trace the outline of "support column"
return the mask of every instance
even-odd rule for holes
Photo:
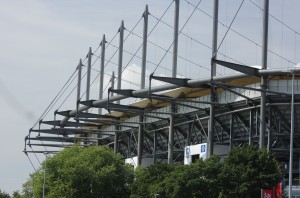
[[[119,132],[116,131],[120,130],[119,126],[117,125],[115,125],[115,130],[116,130],[115,134],[114,143],[114,152],[117,153],[118,153],[118,149],[119,145],[118,143],[119,137]]]
[[[101,46],[101,57],[100,70],[100,74],[99,91],[99,100],[102,99],[103,99],[103,92],[104,78],[104,74],[105,58],[105,48],[106,44],[105,35],[104,33],[102,40],[100,44]],[[98,108],[98,114],[102,114],[102,108]]]
[[[120,36],[119,43],[119,49],[118,66],[118,76],[117,85],[117,89],[121,89],[122,71],[123,52],[124,32],[124,23],[122,19],[121,25],[119,29]],[[116,154],[118,151],[118,146],[119,132],[115,132],[114,146],[114,150]],[[118,130],[119,130],[119,126],[117,125],[115,125],[115,129]],[[117,103],[120,104],[120,100],[118,100]]]
[[[119,137],[119,132],[118,131],[122,128],[118,125],[114,125],[116,126],[114,127],[116,131],[115,133],[114,144],[114,152],[117,153],[118,153],[119,149],[119,141],[118,143]],[[116,120],[121,120],[118,118],[116,118]]]
[[[169,132],[168,147],[168,164],[173,164],[173,157],[174,141],[174,128],[175,120],[175,116],[172,114],[170,117],[169,126],[170,124],[169,128]],[[176,112],[176,106],[172,104],[171,107],[171,112],[174,113]]]
[[[267,63],[268,43],[268,28],[269,0],[264,0],[264,4],[263,23],[263,36],[262,55],[262,68],[263,70],[267,69]],[[264,92],[261,92],[261,98],[260,117],[260,136],[259,147],[260,149],[265,148],[265,135],[266,127],[265,123],[266,111],[266,92],[262,91]],[[264,76],[262,76],[261,79],[261,89],[266,90],[267,88],[267,78]]]
[[[92,54],[92,50],[90,46],[88,54],[88,62],[87,73],[87,77],[86,92],[86,98],[87,102],[89,100],[90,92],[90,84],[91,68],[91,64]]]
[[[153,145],[154,143],[153,148],[154,146],[153,151],[153,164],[157,163],[156,162],[156,158],[157,148],[157,131],[155,131],[154,134],[154,141]]]
[[[289,197],[292,197],[292,188],[293,170],[293,148],[294,130],[294,120],[295,122],[294,115],[294,80],[295,74],[293,70],[292,71],[292,93],[291,110],[291,125],[290,142],[290,153],[289,170]]]
[[[298,172],[299,170],[298,174],[299,182],[298,180],[298,185],[300,185],[300,153],[297,155],[299,155],[298,160],[299,167],[298,168]]]
[[[148,5],[147,4],[145,10],[143,14],[144,21],[143,38],[142,62],[141,79],[141,89],[144,89],[145,87],[145,79],[146,63],[147,49],[147,45],[148,29],[148,17],[149,13],[148,9]]]
[[[78,72],[78,76],[77,91],[77,96],[76,107],[76,111],[78,112],[80,97],[81,99],[81,79],[82,69],[83,63],[82,65],[82,61],[81,58],[77,67]],[[76,116],[77,117],[78,119],[78,116]],[[77,113],[75,114],[77,115]],[[78,120],[77,121],[78,123]]]
[[[123,50],[124,34],[124,23],[122,19],[121,25],[119,29],[120,36],[119,43],[119,49],[118,66],[118,74],[117,89],[121,89],[122,72],[122,68],[123,54]],[[118,103],[120,103],[119,100]]]
[[[131,131],[129,135],[128,133],[128,147],[127,158],[130,158],[131,156],[131,141],[132,133]]]
[[[143,39],[143,45],[142,58],[142,62],[141,81],[141,89],[144,89],[145,87],[145,78],[146,64],[147,46],[148,27],[148,16],[149,14],[148,9],[148,5],[146,5],[145,11],[143,15],[144,19]],[[142,164],[143,146],[144,139],[143,136],[143,124],[139,124],[138,133],[138,162],[137,166],[139,166]],[[139,122],[143,122],[144,121],[144,117],[143,116],[139,116]]]
[[[174,0],[175,2],[175,7],[174,24],[174,31],[173,38],[174,36],[173,47],[173,52],[172,69],[172,77],[175,78],[176,78],[177,70],[177,64],[178,46],[178,38],[179,20],[179,0]]]
[[[77,104],[79,100],[80,102],[81,92],[81,81],[82,67],[82,61],[81,58],[77,67],[78,72],[78,76],[77,91]]]
[[[179,0],[175,0],[175,7],[174,26],[174,32],[173,51],[172,71],[172,77],[175,78],[176,78],[177,70],[177,64],[178,44],[178,39],[179,19]],[[173,104],[171,104],[171,111],[172,115],[170,117],[169,137],[168,146],[168,164],[172,164],[173,163],[173,159],[174,141],[174,124],[175,118],[173,113],[177,112],[176,111],[176,106]]]
[[[187,144],[189,147],[191,139],[192,129],[193,124],[191,123],[189,123],[188,127],[187,140]]]
[[[111,88],[114,89],[115,85],[114,86],[115,82],[114,84],[115,80],[115,74],[113,71],[112,74],[110,81],[111,81]],[[111,92],[111,96],[113,96],[113,94],[115,93]]]
[[[216,105],[212,104],[210,106],[210,112],[208,138],[208,142],[207,156],[210,157],[213,153],[214,141],[215,121],[215,106]],[[217,38],[218,32],[218,14],[219,0],[214,0],[214,5],[213,24],[213,30],[212,49],[212,56],[213,58],[217,58],[217,42],[218,36]],[[217,64],[213,63],[211,65],[211,80],[212,82],[215,75],[216,77],[216,65]],[[211,102],[215,102],[215,94],[214,87],[212,84],[211,89],[211,95],[210,100]]]
[[[43,198],[45,197],[46,182],[46,167],[47,163],[48,153],[47,152],[43,153],[45,154],[45,164],[44,171],[43,186]]]
[[[253,143],[252,137],[253,135],[253,113],[254,113],[252,109],[250,109],[249,122],[249,145],[252,145]]]
[[[230,115],[230,150],[232,150],[233,145],[234,131],[234,118],[232,112]]]
[[[259,120],[258,109],[255,110],[255,114],[256,118],[255,116],[256,122],[255,128],[256,126],[255,130],[256,134],[254,135],[258,136],[259,128],[258,124],[259,126]]]
[[[271,149],[271,138],[272,140],[271,131],[271,123],[272,109],[270,105],[268,108],[268,131],[267,146],[267,150],[270,151]]]
[[[91,63],[92,57],[93,53],[92,55],[92,50],[90,46],[88,54],[88,59],[87,74],[86,92],[86,100],[87,102],[90,98],[89,99],[90,93],[90,84],[91,68]],[[87,108],[86,112],[88,113],[89,110]],[[83,143],[86,145],[87,143],[87,141]],[[89,136],[86,133],[85,137]],[[97,143],[98,145],[98,142]]]
[[[104,33],[102,40],[100,44],[101,48],[101,52],[100,69],[100,73],[99,90],[99,100],[102,99],[103,99],[103,92],[104,78],[104,74],[105,58],[105,46],[106,42],[105,38],[105,34]],[[101,115],[102,113],[102,108],[98,108],[98,114]],[[98,134],[97,135],[98,138],[102,137],[102,135]],[[100,145],[99,139],[97,142],[97,145]]]
[[[143,124],[139,124],[138,133],[138,162],[137,166],[140,166],[142,163],[143,146],[143,139],[144,141],[143,134]],[[139,116],[139,122],[143,122],[144,118],[143,116]]]

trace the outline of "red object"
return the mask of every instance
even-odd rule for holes
[[[275,198],[282,198],[282,184],[280,181],[280,184],[279,182],[275,188],[275,194],[274,192]]]
[[[272,190],[266,189],[262,189],[262,194],[261,198],[274,198],[273,194],[273,190],[271,189]]]
[[[262,189],[261,192],[261,198],[282,198],[282,191],[283,183],[281,182],[277,184],[276,187],[275,187],[272,189]]]

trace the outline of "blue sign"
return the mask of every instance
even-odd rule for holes
[[[185,157],[188,158],[189,158],[191,151],[190,152],[190,147],[186,147],[185,152]]]
[[[190,154],[190,147],[186,147],[186,156],[188,157]]]
[[[206,145],[201,145],[201,153],[206,152]]]

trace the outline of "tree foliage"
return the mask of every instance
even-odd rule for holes
[[[244,198],[260,197],[259,193],[261,188],[268,189],[273,188],[282,178],[279,164],[273,155],[265,150],[259,150],[253,146],[245,146],[247,147],[236,148],[232,150],[227,158],[222,163],[219,157],[214,155],[210,158],[204,161],[201,159],[189,166],[176,165],[158,164],[145,168],[139,169],[136,174],[136,179],[132,187],[132,192],[131,197],[136,198],[149,197],[154,197],[154,194],[159,194],[159,198],[166,197],[189,197],[197,197],[220,198],[235,197]]]
[[[0,188],[0,198],[10,198],[10,195],[7,193],[3,191],[2,192]]]
[[[229,154],[229,156],[225,159],[221,176],[222,182],[223,180],[222,195],[225,197],[260,197],[260,189],[271,189],[284,177],[281,173],[280,166],[278,162],[272,154],[265,149],[261,150],[257,150],[257,148],[253,146],[247,146],[239,148],[234,148]]]
[[[221,167],[220,158],[217,156],[213,156],[204,162],[201,158],[195,163],[189,166],[176,165],[160,164],[156,164],[151,166],[147,168],[141,168],[137,171],[136,175],[136,179],[132,187],[132,192],[131,197],[135,197],[139,198],[146,197],[154,197],[155,194],[159,194],[159,197],[166,197],[170,198],[174,197],[214,197],[218,195],[216,192],[215,187],[218,188],[220,180],[218,178],[221,171]]]
[[[185,197],[189,198],[196,197],[219,198],[245,198],[260,197],[260,189],[271,189],[284,177],[281,173],[279,164],[273,155],[266,150],[259,150],[254,146],[247,146],[239,148],[234,148],[224,160],[220,160],[219,156],[214,155],[208,159],[204,160],[200,159],[196,162],[188,166],[178,165],[170,165],[163,163],[159,163],[146,168],[138,168],[135,172],[135,180],[133,181],[134,174],[132,168],[124,164],[124,160],[118,155],[112,152],[109,148],[103,147],[94,147],[82,148],[77,145],[64,150],[58,154],[48,158],[43,164],[41,168],[31,175],[29,180],[23,186],[23,193],[21,197],[26,196],[42,197],[44,170],[46,164],[46,197],[81,197],[116,197],[151,198],[156,195],[160,198],[166,197],[169,198]]]
[[[132,193],[131,197],[143,197],[145,198],[150,197],[154,197],[154,193],[155,194],[159,193],[162,194],[161,190],[165,188],[161,184],[163,183],[161,183],[170,173],[174,171],[175,167],[176,166],[171,166],[167,164],[163,163],[158,163],[146,168],[141,168],[137,169],[136,174],[136,179],[132,186],[131,191],[132,189]]]
[[[25,197],[23,194],[22,196],[18,190],[16,191],[14,191],[12,195],[12,198],[20,198]]]
[[[51,157],[44,161],[42,167],[33,174],[29,182],[33,182],[33,193],[34,197],[41,197],[43,189],[44,168],[46,165],[46,178],[45,193],[47,198],[56,197],[68,197],[79,198],[90,197],[88,198],[97,197],[128,197],[130,192],[128,187],[133,181],[133,172],[132,168],[124,164],[124,162],[119,155],[116,154],[107,147],[101,147],[91,146],[86,148],[82,148],[77,145],[70,148],[65,149],[59,153]]]

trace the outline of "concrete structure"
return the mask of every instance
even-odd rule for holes
[[[135,170],[138,166],[138,156],[136,156],[129,158],[125,159],[125,163],[128,164],[132,165],[134,168]],[[151,158],[143,158],[141,164],[142,167],[147,167],[153,164],[153,159]]]

